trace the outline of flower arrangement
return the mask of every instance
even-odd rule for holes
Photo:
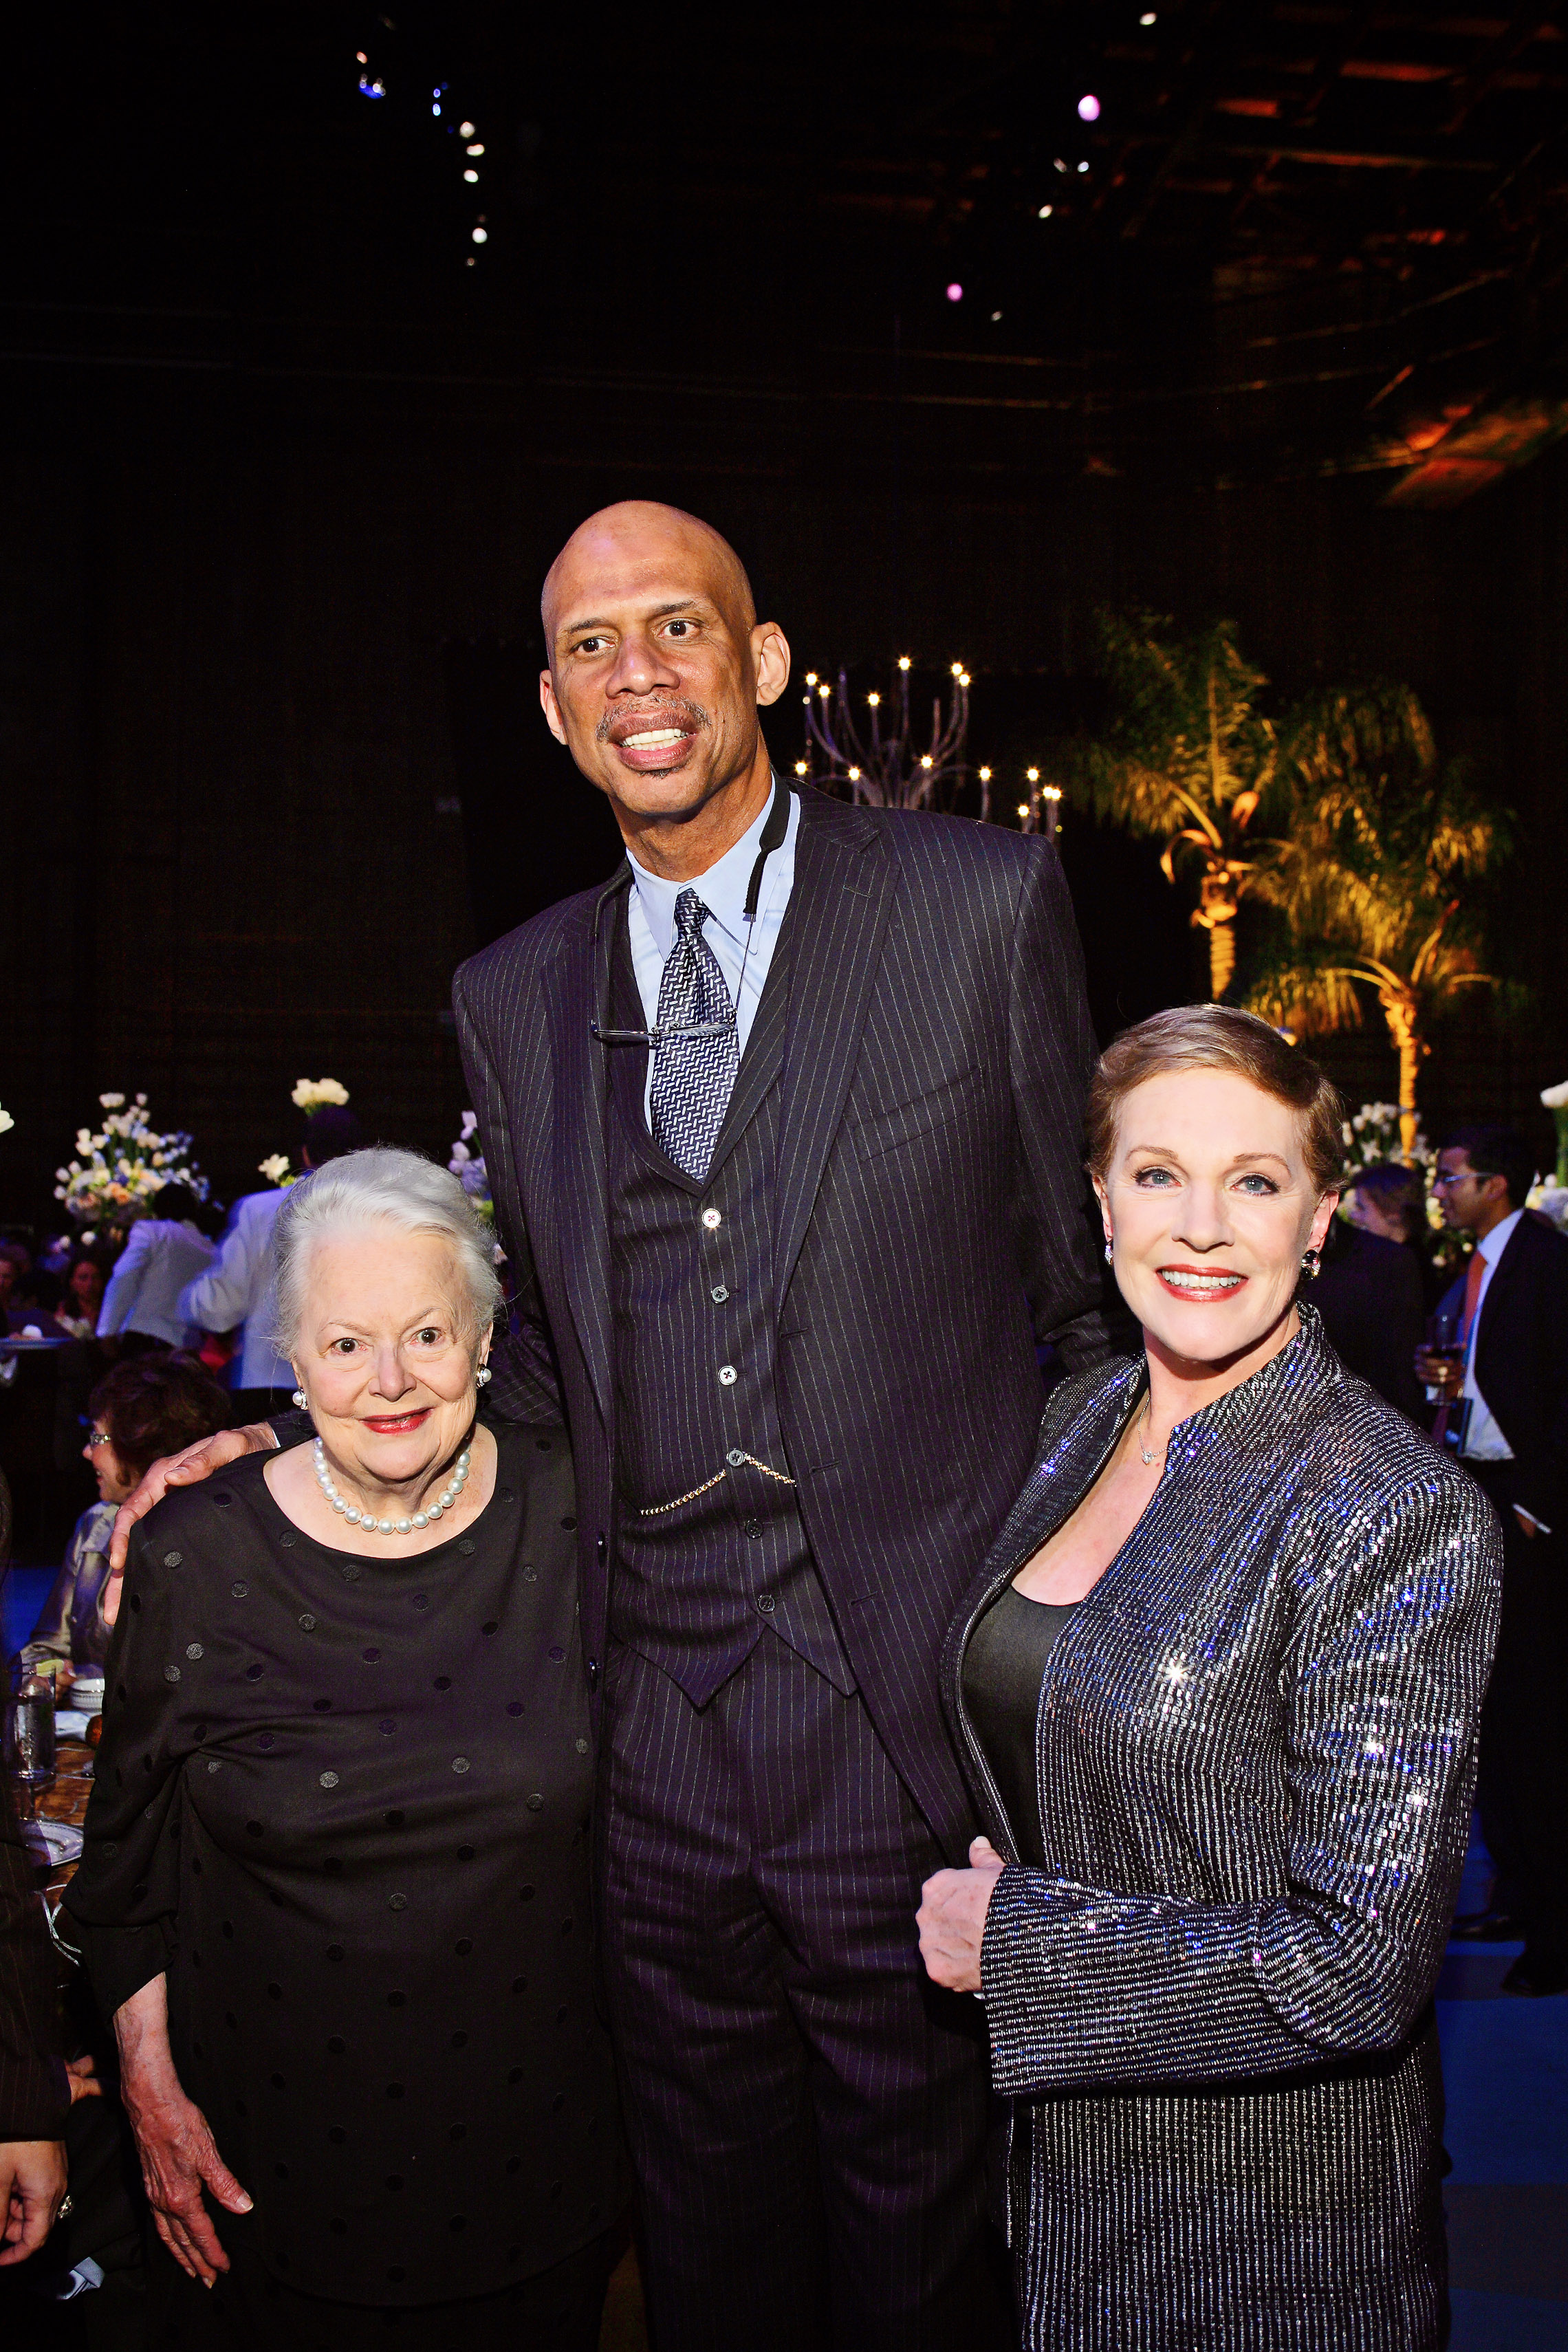
[[[323,1077],[316,1080],[301,1078],[293,1088],[290,1098],[294,1105],[307,1114],[326,1105],[345,1106],[350,1098],[348,1090],[333,1078]]]
[[[76,1138],[77,1157],[57,1171],[55,1194],[79,1226],[123,1225],[148,1213],[154,1194],[169,1182],[181,1182],[203,1202],[209,1196],[209,1182],[191,1158],[192,1137],[183,1132],[158,1133],[149,1124],[146,1096],[139,1093],[128,1107],[124,1093],[108,1092],[98,1097],[105,1118],[98,1133],[83,1127]]]
[[[459,1139],[453,1144],[447,1171],[458,1177],[469,1202],[484,1220],[493,1227],[495,1212],[485,1161],[482,1155],[470,1148],[470,1139],[476,1135],[478,1125],[477,1115],[471,1109],[463,1111]]]
[[[495,1210],[484,1158],[470,1147],[470,1139],[477,1134],[478,1116],[470,1109],[462,1113],[460,1137],[453,1145],[447,1166],[450,1172],[457,1176],[471,1204],[493,1232],[495,1224]],[[498,1239],[494,1245],[494,1259],[498,1266],[506,1263],[506,1255]]]
[[[292,1103],[309,1118],[315,1111],[325,1106],[344,1106],[350,1101],[349,1090],[334,1078],[325,1076],[319,1079],[302,1078],[297,1082],[289,1096]],[[258,1164],[258,1171],[274,1186],[286,1190],[299,1181],[301,1171],[293,1171],[288,1153],[275,1152]]]
[[[1414,1148],[1406,1156],[1401,1141],[1401,1111],[1398,1104],[1373,1102],[1363,1104],[1342,1127],[1347,1171],[1394,1160],[1405,1160],[1426,1175],[1435,1164],[1436,1155],[1421,1129],[1417,1127]]]

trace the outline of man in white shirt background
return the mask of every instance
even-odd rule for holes
[[[205,1332],[228,1333],[243,1326],[231,1373],[231,1413],[236,1425],[257,1422],[288,1407],[295,1381],[289,1364],[278,1358],[271,1339],[275,1318],[271,1249],[273,1227],[286,1191],[281,1187],[244,1196],[235,1203],[216,1260],[189,1281],[178,1302],[184,1323]],[[328,1105],[315,1111],[306,1122],[306,1139],[300,1156],[305,1172],[359,1148],[363,1139],[358,1119],[342,1106]]]
[[[1524,1940],[1525,1949],[1503,1979],[1505,1990],[1535,1995],[1568,1992],[1568,1240],[1523,1206],[1533,1174],[1531,1151],[1518,1136],[1501,1126],[1457,1129],[1439,1154],[1436,1184],[1448,1226],[1475,1235],[1474,1255],[1438,1311],[1454,1318],[1465,1349],[1462,1378],[1424,1350],[1416,1358],[1417,1375],[1449,1393],[1446,1437],[1493,1502],[1503,1523],[1506,1550],[1502,1622],[1483,1719],[1479,1800],[1485,1839],[1499,1874],[1489,1911],[1457,1924],[1456,1933],[1478,1940]]]
[[[201,1204],[185,1184],[170,1182],[153,1196],[152,1213],[132,1224],[127,1243],[110,1276],[97,1326],[98,1339],[118,1340],[121,1354],[136,1353],[139,1346],[184,1347],[188,1334],[188,1319],[181,1306],[184,1291],[212,1261],[216,1250],[196,1222]]]

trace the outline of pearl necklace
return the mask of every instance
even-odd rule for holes
[[[312,1447],[315,1476],[331,1507],[352,1526],[360,1526],[371,1533],[405,1535],[437,1521],[444,1513],[451,1509],[462,1492],[468,1474],[470,1450],[466,1447],[458,1457],[451,1481],[436,1500],[422,1510],[395,1521],[376,1517],[350,1506],[337,1489],[327,1468],[322,1443],[318,1437]]]

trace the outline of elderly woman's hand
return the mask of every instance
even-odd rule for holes
[[[204,2188],[229,2212],[248,2212],[253,2201],[223,2162],[205,2116],[184,2095],[174,2065],[167,2035],[166,1979],[160,1975],[122,2005],[113,2018],[121,2054],[122,2095],[136,2141],[146,2191],[159,2235],[185,2273],[208,2286],[230,2264],[204,2202]]]
[[[981,1948],[989,1905],[997,1878],[1005,1865],[988,1840],[978,1836],[969,1847],[969,1869],[939,1871],[922,1886],[922,1901],[917,1916],[921,1956],[929,1975],[937,1985],[959,1992],[978,1992],[982,1990]]]

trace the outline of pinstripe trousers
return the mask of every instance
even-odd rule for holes
[[[960,2352],[1010,2340],[986,2262],[983,2174],[989,2095],[980,2010],[931,1986],[919,1963],[914,1918],[921,1884],[944,1859],[889,1760],[858,1695],[844,1696],[771,1633],[703,1709],[637,1652],[611,1649],[600,1826],[605,1963],[630,2136],[644,2197],[644,2273],[658,2352]]]

